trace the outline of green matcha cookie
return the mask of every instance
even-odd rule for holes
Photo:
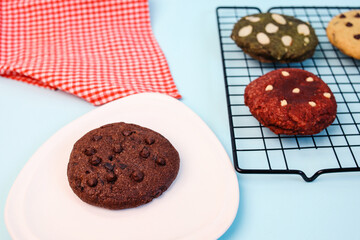
[[[314,30],[311,25],[293,17],[274,13],[261,13],[259,14],[242,17],[235,25],[232,32],[231,37],[240,48],[246,53],[252,57],[262,62],[278,62],[283,63],[300,62],[312,56],[318,43],[318,40]]]

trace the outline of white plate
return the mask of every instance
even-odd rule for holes
[[[202,120],[181,102],[165,95],[147,93],[130,96],[105,105],[94,110],[69,124],[59,131],[40,147],[25,166],[17,178],[10,191],[5,208],[5,221],[11,236],[15,239],[77,239],[168,239],[214,239],[219,237],[228,229],[235,217],[239,201],[239,194],[237,178],[229,158],[222,146],[215,136]],[[148,204],[136,208],[123,210],[109,210],[91,206],[81,201],[72,191],[68,184],[66,171],[70,152],[75,141],[88,131],[108,123],[120,121],[138,124],[152,129],[164,135],[174,146],[179,152],[181,161],[179,173],[176,179],[167,191],[161,196]]]

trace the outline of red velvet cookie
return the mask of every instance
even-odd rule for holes
[[[163,192],[167,190],[176,177],[179,169],[179,154],[169,141],[164,137],[158,133],[150,129],[133,124],[121,123],[114,123],[100,127],[89,132],[79,139],[75,144],[71,153],[67,171],[68,179],[70,186],[76,195],[85,202],[93,205],[110,209],[119,209],[135,207],[149,202],[153,199],[160,196]]]
[[[299,135],[308,135],[317,134],[330,125],[335,119],[336,115],[337,105],[333,94],[325,82],[315,75],[307,71],[299,69],[286,68],[272,71],[251,82],[245,89],[245,103],[249,108],[253,116],[263,125],[268,128],[276,134]]]

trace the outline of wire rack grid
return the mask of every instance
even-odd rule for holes
[[[359,8],[349,7],[275,7],[268,10],[277,13],[293,16],[311,24],[320,40],[313,57],[302,62],[286,64],[270,63],[262,63],[245,54],[233,41],[230,37],[233,26],[241,17],[262,12],[256,7],[217,7],[217,13],[218,26],[222,57],[232,143],[234,165],[236,170],[241,173],[295,174],[300,174],[305,181],[310,182],[314,180],[322,173],[360,171],[360,61],[354,59],[343,54],[330,44],[326,35],[326,28],[329,21],[335,16],[340,13]],[[338,105],[337,116],[333,124],[318,134],[310,136],[298,136],[276,135],[259,123],[251,114],[244,102],[244,89],[251,81],[272,70],[287,67],[304,69],[317,75],[327,83],[334,94]]]

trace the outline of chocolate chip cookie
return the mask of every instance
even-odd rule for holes
[[[232,31],[231,37],[240,48],[246,53],[252,57],[262,62],[278,62],[282,63],[299,62],[311,57],[314,53],[318,43],[318,39],[311,25],[293,17],[274,13],[261,13],[243,17],[236,23]]]
[[[330,42],[342,52],[347,55],[360,60],[360,10],[354,10],[343,13],[336,16],[329,22],[326,30],[327,36]]]
[[[178,174],[180,161],[178,152],[167,139],[158,133],[150,129],[133,124],[120,122],[106,125],[88,132],[75,143],[72,151],[70,157],[67,170],[68,179],[70,186],[75,194],[85,202],[97,206],[110,209],[120,209],[136,207],[147,203],[160,196],[172,183]]]
[[[263,126],[267,127],[276,134],[299,135],[310,135],[318,133],[330,125],[335,119],[336,115],[337,105],[333,94],[325,82],[315,75],[307,71],[299,69],[286,68],[272,71],[258,78],[250,83],[245,90],[245,103],[249,108],[252,114]]]

